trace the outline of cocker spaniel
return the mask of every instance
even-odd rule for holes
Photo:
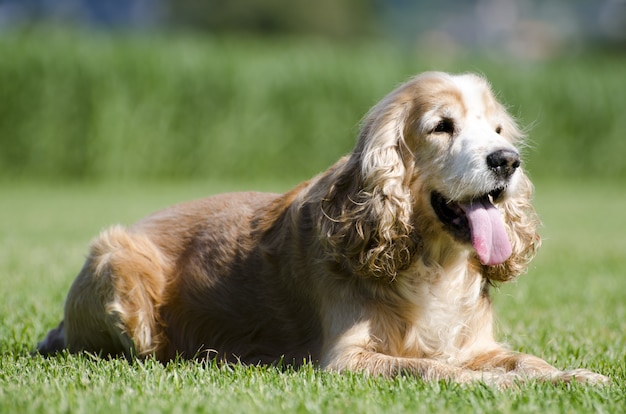
[[[131,357],[155,356],[160,362],[179,357],[259,364],[312,362],[329,371],[356,371],[382,376],[411,375],[427,380],[482,381],[501,386],[529,378],[551,381],[605,383],[608,378],[584,369],[561,371],[536,357],[511,351],[494,339],[490,288],[493,283],[509,281],[525,271],[539,244],[538,220],[530,201],[533,186],[523,171],[517,146],[521,133],[513,120],[495,98],[486,80],[473,74],[456,75],[428,71],[403,84],[376,104],[364,119],[355,149],[325,172],[284,194],[240,193],[219,195],[171,207],[148,217],[129,228],[117,226],[103,232],[92,244],[89,256],[68,294],[63,320],[37,347],[43,355],[65,349]]]

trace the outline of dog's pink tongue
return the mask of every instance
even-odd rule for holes
[[[471,242],[481,262],[485,265],[497,265],[502,263],[510,257],[512,250],[500,213],[487,197],[467,203],[459,203],[460,207],[465,211],[469,223],[471,234]]]

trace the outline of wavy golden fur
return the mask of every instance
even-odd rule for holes
[[[152,355],[163,362],[177,357],[269,364],[282,360],[298,365],[309,360],[325,369],[338,371],[353,370],[381,376],[414,375],[426,380],[483,381],[502,386],[531,377],[551,381],[605,382],[607,377],[582,369],[562,372],[536,357],[511,351],[494,340],[490,285],[510,280],[525,271],[539,244],[537,216],[530,202],[533,188],[520,163],[518,148],[521,133],[482,77],[431,72],[419,75],[390,93],[366,115],[355,149],[325,172],[284,194],[246,193],[226,194],[178,205],[152,215],[127,229],[118,226],[104,232],[92,243],[90,255],[67,296],[64,319],[37,347],[44,354],[64,349],[141,357]]]

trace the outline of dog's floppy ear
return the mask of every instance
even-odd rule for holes
[[[502,211],[513,252],[509,259],[500,265],[483,267],[485,276],[491,281],[502,282],[511,280],[526,271],[529,263],[534,257],[541,243],[541,239],[537,231],[540,221],[531,202],[533,191],[532,183],[523,171],[518,171],[521,175],[518,184],[516,195],[508,199],[500,206]]]
[[[399,271],[408,266],[412,251],[411,196],[408,186],[407,166],[403,159],[407,154],[403,134],[407,113],[406,105],[396,104],[388,97],[372,109],[365,119],[356,148],[347,161],[335,174],[322,203],[322,213],[319,225],[322,242],[328,253],[343,267],[358,275],[394,279]]]

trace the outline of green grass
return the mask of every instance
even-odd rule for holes
[[[369,39],[349,44],[297,39],[216,38],[185,35],[146,34],[138,36],[37,30],[2,34],[0,44],[0,176],[58,179],[149,178],[177,177],[190,178],[263,177],[272,181],[296,170],[299,178],[306,178],[323,169],[353,147],[359,121],[369,108],[397,85],[420,71],[483,72],[523,126],[531,125],[526,163],[536,176],[626,177],[626,140],[622,139],[626,126],[626,77],[623,73],[626,56],[585,53],[544,62],[520,62],[505,56],[476,56],[471,51],[437,59],[442,54],[426,50],[402,49]]]
[[[352,374],[338,375],[321,372],[313,368],[282,372],[272,368],[207,366],[181,361],[164,366],[151,360],[129,364],[122,360],[104,360],[84,355],[63,355],[48,359],[28,356],[36,343],[60,318],[64,296],[82,263],[88,241],[102,228],[116,222],[131,223],[149,212],[175,202],[229,189],[287,190],[291,183],[261,185],[178,183],[76,185],[0,184],[0,293],[0,412],[45,412],[216,412],[254,413],[297,412],[478,412],[621,412],[626,405],[626,277],[626,237],[621,224],[626,205],[626,194],[613,185],[594,183],[539,182],[537,186],[537,206],[544,220],[544,245],[528,274],[494,293],[500,336],[515,348],[535,354],[562,368],[586,367],[611,376],[612,384],[604,388],[573,385],[528,384],[516,389],[497,391],[479,384],[466,387],[443,383],[425,383],[410,377],[387,380]]]

